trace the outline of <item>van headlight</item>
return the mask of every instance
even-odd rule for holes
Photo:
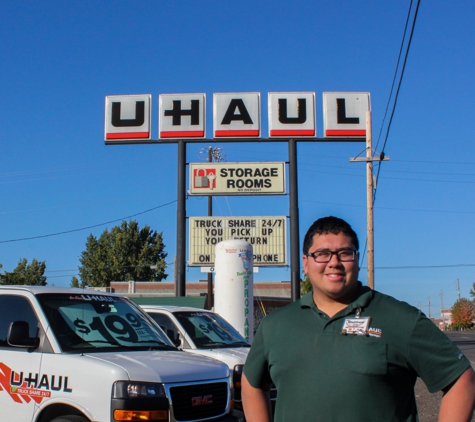
[[[243,369],[243,365],[235,365],[233,371],[233,383],[235,388],[241,388],[241,381]]]
[[[161,383],[150,383],[127,381],[119,381],[114,383],[112,397],[117,399],[132,398],[149,398],[166,397],[165,393],[165,389]]]

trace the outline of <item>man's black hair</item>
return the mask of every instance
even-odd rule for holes
[[[316,234],[320,235],[329,233],[336,234],[342,233],[351,238],[352,242],[358,252],[359,247],[359,243],[357,235],[351,227],[345,220],[332,216],[327,217],[324,217],[317,220],[310,226],[305,236],[303,244],[303,253],[306,255],[313,243],[313,238]]]

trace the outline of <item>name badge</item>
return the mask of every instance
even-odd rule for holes
[[[345,318],[342,328],[342,334],[361,335],[366,335],[367,333],[370,322],[370,317],[362,317],[358,318]]]

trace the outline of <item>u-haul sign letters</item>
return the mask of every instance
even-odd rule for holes
[[[189,258],[188,265],[205,267],[214,266],[215,250],[215,245],[223,240],[236,239],[245,240],[253,246],[254,266],[287,266],[286,255],[286,216],[280,216],[240,217],[189,217]]]
[[[323,92],[324,110],[324,137],[329,138],[335,137],[366,138],[366,113],[371,110],[370,103],[370,93],[366,92]]]
[[[106,97],[105,136],[105,140],[151,140],[151,95],[146,94],[144,95],[134,95],[112,96]]]
[[[261,139],[261,94],[256,92],[213,93],[213,139],[243,139],[248,138]],[[316,111],[315,92],[269,92],[267,98],[269,139],[286,138],[311,139],[316,137]],[[158,133],[159,140],[188,139],[206,139],[206,93],[187,93],[185,94],[159,94]],[[137,95],[107,96],[105,114],[105,143],[131,143],[126,141],[144,142],[151,139],[151,95]],[[365,113],[370,110],[369,92],[324,92],[323,97],[324,121],[324,138],[344,137],[364,139],[366,135],[365,128]]]
[[[245,163],[228,162],[224,163],[189,163],[190,184],[189,195],[259,195],[270,194],[274,195],[285,194],[285,162],[263,162]]]

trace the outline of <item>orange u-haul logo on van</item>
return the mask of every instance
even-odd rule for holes
[[[50,376],[44,374],[41,376],[37,373],[30,373],[16,372],[3,363],[0,363],[0,391],[4,391],[8,393],[13,400],[18,403],[30,403],[32,400],[39,404],[45,398],[51,397],[52,391],[73,392],[68,386],[68,377],[58,376],[54,375]]]

